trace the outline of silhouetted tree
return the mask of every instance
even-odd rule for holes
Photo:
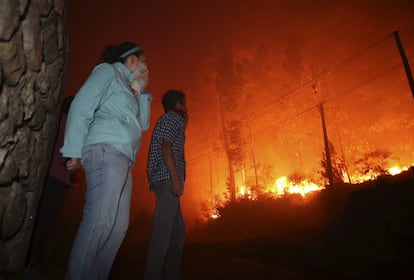
[[[388,164],[388,160],[389,160],[391,156],[391,152],[387,150],[381,149],[377,149],[367,153],[363,155],[363,157],[355,162],[356,168],[362,175],[366,175],[371,173],[378,174],[386,174],[387,170],[386,168]]]
[[[248,176],[246,180],[247,185],[251,187],[252,191],[254,191],[260,196],[264,194],[264,191],[267,186],[270,186],[274,184],[276,178],[274,177],[273,170],[272,166],[268,163],[264,162],[257,162],[254,168],[256,168],[255,169],[257,173],[257,182],[255,177],[253,176]]]
[[[231,160],[232,164],[239,168],[242,166],[245,159],[245,148],[244,146],[248,143],[245,139],[242,134],[242,125],[241,121],[237,120],[232,120],[234,121],[231,121],[228,127],[229,147],[229,151],[228,151],[230,162]]]

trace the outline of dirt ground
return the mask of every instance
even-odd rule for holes
[[[184,247],[182,270],[182,280],[262,279],[271,280],[414,280],[414,229],[413,224],[414,202],[414,174],[412,169],[408,177],[383,179],[376,185],[354,191],[348,198],[349,186],[320,194],[309,204],[297,205],[295,198],[278,199],[277,201],[241,202],[234,203],[223,209],[221,218],[197,230],[189,231]],[[110,276],[110,280],[143,279],[150,234],[150,217],[140,217],[130,228],[117,256]],[[70,249],[77,227],[72,225],[62,225],[59,232],[64,234],[56,234],[47,264],[33,263],[23,275],[23,280],[63,280]]]
[[[312,279],[300,273],[291,271],[285,268],[269,263],[251,251],[259,250],[256,245],[247,245],[242,242],[226,242],[218,242],[190,243],[185,246],[183,259],[182,274],[182,280],[206,280],[235,279],[242,280],[247,279],[286,280],[305,280]],[[115,280],[132,279],[143,279],[147,247],[143,246],[123,246],[113,267],[110,279]],[[250,250],[252,253],[245,252]]]

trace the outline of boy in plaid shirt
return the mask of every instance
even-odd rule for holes
[[[154,192],[156,196],[156,206],[153,218],[152,232],[147,261],[145,275],[145,280],[160,279],[180,279],[180,271],[185,232],[185,223],[181,212],[180,201],[180,196],[183,194],[186,168],[184,152],[185,136],[185,130],[188,118],[184,92],[172,89],[167,91],[163,96],[162,103],[165,112],[157,122],[152,135],[147,166],[147,173],[150,186],[150,191]]]

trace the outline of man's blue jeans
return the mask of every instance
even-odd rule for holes
[[[170,180],[166,180],[157,183],[151,186],[151,190],[155,192],[156,198],[156,205],[153,218],[152,233],[146,265],[145,280],[180,280],[181,268],[182,254],[185,236],[185,223],[182,215],[179,198],[172,193],[172,184]]]
[[[72,247],[66,278],[69,280],[101,280],[108,278],[114,260],[125,236],[129,223],[130,206],[132,187],[131,171],[129,159],[118,151],[113,146],[106,144],[96,144],[85,147],[83,151],[82,166],[85,172],[87,189],[85,196],[85,202],[82,220]]]

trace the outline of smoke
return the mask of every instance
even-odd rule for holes
[[[321,167],[324,143],[322,138],[321,117],[317,108],[318,102],[324,102],[329,139],[340,157],[350,166],[374,149],[388,149],[393,155],[393,164],[412,165],[414,154],[412,117],[413,111],[412,100],[393,40],[388,35],[398,29],[410,61],[414,50],[412,9],[413,1],[335,1],[297,1],[293,2],[267,1],[182,1],[178,3],[124,1],[123,5],[130,7],[118,14],[107,0],[90,0],[88,4],[74,0],[70,4],[69,26],[71,70],[68,91],[71,95],[78,89],[93,65],[105,45],[133,39],[142,46],[146,54],[150,75],[148,90],[154,93],[153,108],[150,131],[161,112],[160,96],[169,88],[179,88],[187,94],[190,119],[187,134],[186,153],[188,164],[186,188],[182,201],[184,213],[191,228],[199,225],[210,211],[228,199],[228,161],[223,143],[228,122],[235,120],[242,121],[244,134],[244,166],[246,182],[255,182],[255,169],[260,184],[300,171],[315,180]],[[134,194],[131,219],[143,213],[151,213],[155,199],[148,190],[145,169],[150,133],[146,133],[134,169]],[[311,86],[320,81],[320,96],[315,96]],[[91,13],[103,17],[90,20]],[[237,179],[241,173],[241,168],[235,170]],[[103,20],[109,16],[115,20]]]

